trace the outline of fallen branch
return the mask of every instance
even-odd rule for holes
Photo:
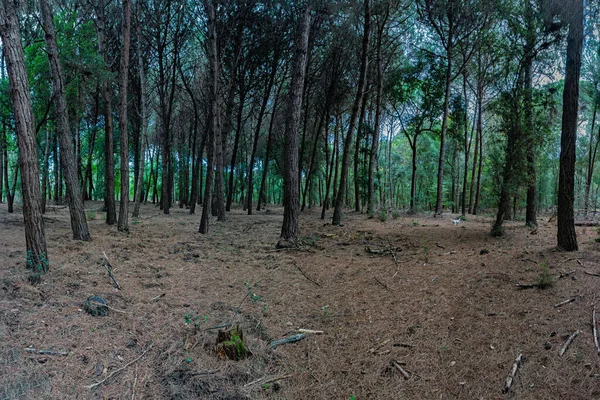
[[[298,329],[299,334],[300,333],[313,334],[324,334],[324,331],[318,330],[302,329]]]
[[[117,369],[109,374],[107,377],[102,380],[91,385],[85,386],[86,388],[91,390],[92,389],[102,384],[116,374],[127,368],[129,366],[133,364],[142,358],[153,346],[153,344],[150,344],[150,345],[140,356],[126,364],[122,367]]]
[[[554,307],[557,308],[569,303],[573,302],[577,299],[573,298],[569,298],[571,299],[568,299],[556,304],[554,304]]]
[[[160,294],[150,299],[150,301],[155,301],[165,296],[166,294],[167,293],[164,293]]]
[[[103,250],[103,254],[106,260],[106,262],[104,264],[109,276],[112,280],[113,281],[113,285],[116,289],[121,290],[121,288],[119,284],[114,276],[112,272],[112,267],[109,261],[108,257],[104,251]]]
[[[569,276],[575,273],[576,271],[577,270],[573,270],[568,272],[562,273],[561,273],[558,275],[557,275],[556,279],[561,279],[561,278]]]
[[[560,351],[559,355],[561,356],[565,353],[567,349],[573,341],[580,333],[579,329],[578,331],[577,329],[567,340],[566,342]]]
[[[530,284],[524,284],[516,283],[516,286],[521,289],[527,289],[539,287],[539,284],[534,283]]]
[[[381,348],[391,341],[391,339],[384,340],[384,341],[368,350],[369,352],[374,353]]]
[[[391,363],[403,376],[406,380],[410,379],[410,376],[407,371],[403,369],[401,365],[397,361],[393,360],[392,359]]]
[[[56,351],[45,349],[25,348],[24,351],[37,354],[44,355],[63,356],[67,356],[69,353],[65,351]]]
[[[280,345],[284,344],[293,343],[301,340],[305,338],[306,334],[297,334],[283,339],[272,341],[269,345],[269,347],[273,349]]]
[[[584,271],[584,273],[592,276],[600,277],[600,274],[587,271]]]
[[[592,313],[593,325],[593,329],[594,343],[597,349],[597,352],[600,356],[600,347],[598,339],[597,325],[596,318],[595,305]]]
[[[505,383],[503,392],[506,393],[509,391],[513,381],[515,377],[519,367],[523,359],[523,354],[519,354],[517,358],[515,360],[513,364],[512,369],[510,373],[507,377]]]
[[[306,274],[301,268],[298,264],[295,264],[295,265],[305,278],[314,284],[318,286],[322,286],[320,284],[312,279],[308,276]]]
[[[539,264],[537,262],[528,258],[522,258],[521,261],[526,262],[530,262],[535,264]]]
[[[386,289],[389,289],[387,285],[386,285],[377,278],[378,277],[373,276],[373,279],[383,287]]]
[[[283,375],[285,376],[281,376],[268,379],[263,382],[263,385],[273,382],[274,382],[292,377],[292,375]],[[263,377],[251,382],[244,385],[244,387],[248,387],[260,382],[264,380],[265,378]]]

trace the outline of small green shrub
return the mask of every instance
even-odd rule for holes
[[[86,215],[88,220],[95,220],[96,218],[96,212],[94,211],[88,211]]]
[[[396,210],[395,210],[393,211],[392,212],[392,218],[395,220],[399,218],[400,218],[401,214],[400,211]]]
[[[541,271],[536,282],[538,288],[545,289],[549,288],[553,286],[555,280],[550,273],[549,266],[546,260],[540,264]]]
[[[387,211],[383,210],[380,210],[378,214],[378,217],[381,222],[383,222],[387,221]]]

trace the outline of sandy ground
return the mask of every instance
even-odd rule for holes
[[[152,205],[143,206],[141,219],[132,221],[129,235],[105,225],[100,202],[86,203],[93,241],[85,243],[72,241],[66,208],[47,212],[46,229],[51,270],[36,288],[26,283],[25,252],[22,214],[7,214],[5,203],[0,205],[0,399],[506,399],[600,399],[600,364],[592,333],[592,313],[600,278],[584,272],[600,273],[596,228],[577,227],[580,252],[564,253],[554,250],[556,227],[544,217],[535,235],[519,222],[508,223],[505,238],[490,237],[490,217],[474,217],[454,226],[449,215],[435,219],[427,215],[390,217],[384,222],[348,212],[341,228],[320,221],[318,209],[301,214],[301,248],[275,251],[282,219],[281,207],[246,216],[241,209],[233,211],[225,223],[213,221],[208,236],[197,233],[199,218],[177,207],[167,217]],[[245,342],[254,355],[242,361],[221,360],[215,353],[217,329],[205,330],[232,321],[243,329]],[[94,317],[82,311],[82,302],[90,295],[103,296],[111,308],[107,317]],[[545,264],[556,281],[549,289],[518,289],[515,283],[536,283]],[[270,349],[269,342],[298,333],[298,329],[320,330],[324,334],[307,334],[304,340]],[[504,382],[518,354],[524,356],[509,393],[503,393]],[[108,256],[122,290],[115,290],[103,264],[103,251]],[[66,356],[26,352],[30,348],[67,352]],[[558,354],[571,333],[581,331],[562,356]],[[575,300],[558,308],[553,305],[568,299]],[[558,279],[559,273],[576,272]],[[407,380],[395,365],[407,372]],[[192,315],[188,325],[183,314]]]

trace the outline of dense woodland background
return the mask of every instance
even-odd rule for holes
[[[23,200],[26,225],[29,215],[23,188],[39,185],[42,213],[49,204],[69,204],[74,238],[90,239],[82,202],[104,199],[107,222],[127,231],[129,214],[139,215],[139,202],[153,202],[167,214],[173,206],[201,215],[200,232],[208,233],[210,212],[223,221],[231,207],[242,207],[250,214],[272,203],[285,205],[282,239],[296,238],[298,212],[308,207],[322,207],[322,217],[342,224],[342,211],[349,208],[375,216],[392,210],[450,212],[464,215],[498,211],[492,234],[501,235],[504,219],[522,219],[533,227],[538,212],[559,212],[559,233],[562,227],[559,194],[564,194],[562,221],[572,225],[575,211],[595,215],[599,199],[600,177],[595,168],[600,138],[600,5],[597,1],[509,0],[380,0],[298,1],[76,0],[21,3],[2,0],[0,90],[0,201],[8,202],[10,213]],[[30,158],[19,156],[19,114],[9,76],[17,42],[22,43],[24,60],[33,118],[28,131],[36,137]],[[32,249],[33,238],[28,244],[30,266],[47,265],[45,249]],[[38,162],[37,179],[23,179],[22,169]],[[574,231],[562,248],[576,250]]]

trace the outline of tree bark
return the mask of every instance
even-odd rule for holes
[[[45,34],[46,51],[48,55],[54,92],[54,102],[56,114],[57,132],[61,155],[60,159],[65,179],[73,239],[87,241],[91,239],[87,224],[79,180],[75,156],[71,140],[69,120],[65,88],[64,77],[60,63],[53,19],[53,12],[48,0],[40,0],[40,5],[42,17],[42,23]]]
[[[120,110],[119,115],[120,149],[120,168],[121,172],[120,187],[120,205],[118,221],[118,231],[129,231],[129,221],[128,217],[129,209],[129,150],[127,108],[127,96],[128,78],[130,51],[130,32],[131,10],[131,4],[130,0],[122,0],[123,16],[123,33],[121,55],[121,61],[119,77]]]
[[[138,218],[140,214],[140,206],[144,190],[145,153],[145,149],[148,148],[148,139],[147,135],[148,123],[148,117],[146,91],[146,84],[145,71],[141,46],[142,37],[141,32],[140,5],[136,2],[137,40],[136,47],[138,59],[138,65],[140,84],[141,124],[141,131],[139,159],[139,169],[135,186],[136,187],[134,199],[134,209],[132,217]]]
[[[30,90],[22,45],[18,19],[11,0],[0,0],[0,30],[11,90],[10,92],[13,105],[19,152],[19,162],[21,173],[23,204],[23,210],[27,255],[27,267],[31,269],[31,282],[38,282],[40,275],[48,271],[49,266],[40,196],[39,173],[35,135],[34,121],[31,103]]]
[[[284,200],[284,213],[281,234],[281,238],[286,241],[297,241],[299,225],[298,217],[299,211],[299,170],[298,147],[298,132],[300,121],[302,98],[306,72],[308,41],[310,30],[311,10],[309,1],[307,1],[298,24],[294,44],[293,67],[286,114],[284,146]]]
[[[359,110],[363,100],[366,81],[368,58],[371,10],[370,9],[370,0],[364,0],[364,30],[362,44],[361,62],[359,79],[357,91],[352,110],[350,120],[347,136],[344,145],[344,150],[342,160],[342,170],[340,176],[340,181],[336,199],[332,223],[334,225],[341,225],[342,209],[347,185],[349,161],[352,144],[353,135]]]
[[[567,55],[563,102],[561,145],[559,175],[557,222],[558,228],[557,236],[558,248],[567,251],[577,251],[578,247],[574,222],[574,181],[576,154],[576,140],[578,113],[579,82],[583,41],[583,0],[575,0],[569,10],[565,10],[569,23],[569,31],[567,41]]]

